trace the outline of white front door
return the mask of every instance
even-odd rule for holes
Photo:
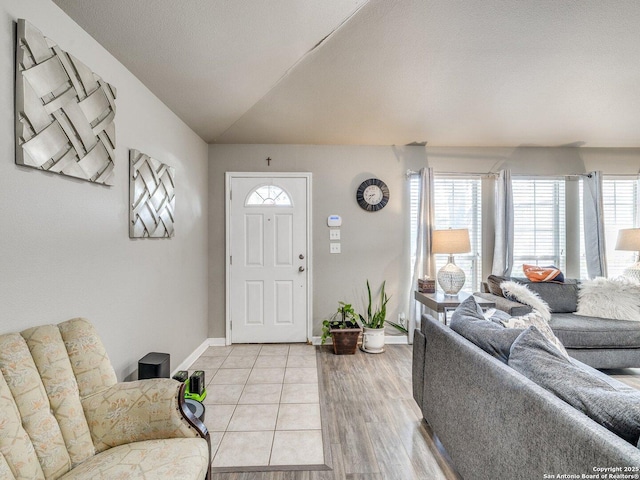
[[[310,187],[310,174],[259,177],[254,174],[227,173],[228,255],[228,327],[231,333],[226,337],[232,343],[256,343],[307,342],[309,309],[308,286],[309,277],[308,240],[308,210]]]

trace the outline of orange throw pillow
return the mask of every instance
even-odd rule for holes
[[[546,282],[553,281],[562,283],[564,281],[564,277],[560,269],[553,266],[546,267],[542,267],[534,265],[530,265],[524,264],[523,269],[525,275],[530,281],[535,282]]]

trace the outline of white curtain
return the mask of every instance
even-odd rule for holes
[[[408,322],[408,337],[409,343],[413,343],[414,329],[420,327],[420,309],[417,305],[413,296],[418,284],[418,279],[426,275],[435,280],[435,261],[431,252],[432,232],[435,220],[433,205],[434,176],[432,168],[422,168],[419,173],[420,175],[420,185],[418,205],[418,216],[415,261],[413,267],[413,273],[409,299],[410,311]]]
[[[514,214],[512,184],[510,170],[500,170],[498,178],[496,182],[495,199],[495,238],[492,271],[492,275],[505,276],[510,276],[513,266],[514,230]]]
[[[603,193],[602,174],[599,172],[590,172],[587,176],[583,178],[583,214],[585,246],[586,261],[589,278],[602,277],[607,277],[606,251],[603,208]]]

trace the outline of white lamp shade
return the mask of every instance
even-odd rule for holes
[[[619,230],[616,246],[616,250],[631,251],[640,251],[640,228],[634,228],[630,229],[623,229]]]
[[[468,229],[448,229],[444,230],[434,230],[432,233],[432,253],[437,254],[448,254],[467,253],[471,251],[469,232]]]

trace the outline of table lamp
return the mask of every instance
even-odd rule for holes
[[[465,274],[463,270],[455,264],[453,253],[467,253],[471,251],[469,233],[468,229],[447,229],[445,230],[434,230],[432,234],[432,254],[449,254],[448,263],[440,269],[437,275],[437,279],[446,296],[456,296],[463,286],[465,282]]]
[[[620,229],[618,235],[616,246],[616,250],[640,252],[640,228],[632,228],[630,229]],[[640,281],[640,258],[636,258],[637,262],[624,270],[624,276]]]

